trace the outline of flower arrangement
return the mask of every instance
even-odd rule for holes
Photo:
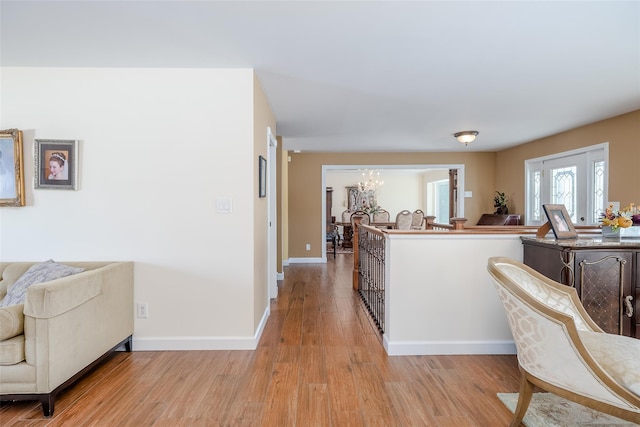
[[[364,201],[362,205],[361,210],[371,215],[372,215],[379,212],[380,206],[378,206],[376,201],[375,200],[370,203],[366,201]]]
[[[601,216],[601,222],[603,226],[610,226],[614,232],[620,228],[627,228],[633,226],[633,221],[632,217],[637,213],[637,209],[632,202],[628,206],[621,210],[614,210],[612,203],[607,207],[605,211]]]

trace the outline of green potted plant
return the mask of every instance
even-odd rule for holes
[[[504,192],[500,192],[496,191],[496,195],[494,198],[494,206],[496,209],[495,214],[508,214],[508,205],[507,207],[508,200]]]

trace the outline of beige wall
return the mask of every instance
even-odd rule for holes
[[[607,142],[609,143],[609,200],[620,201],[622,206],[632,202],[640,205],[640,191],[636,185],[640,156],[640,144],[637,139],[640,134],[640,110],[584,126],[495,153],[293,153],[289,153],[292,160],[289,164],[288,221],[289,229],[288,250],[285,258],[321,257],[322,233],[322,199],[325,193],[321,183],[322,165],[465,164],[465,191],[473,192],[473,197],[465,199],[465,217],[474,225],[482,214],[494,212],[493,197],[496,191],[505,192],[510,200],[509,206],[510,212],[524,214],[524,160]],[[311,243],[311,251],[305,251],[305,243]]]
[[[254,294],[254,328],[258,328],[263,315],[268,306],[268,247],[268,242],[266,218],[268,218],[268,207],[267,198],[258,198],[258,176],[259,172],[258,159],[260,155],[267,159],[268,144],[267,137],[267,129],[271,127],[271,131],[275,136],[276,128],[276,121],[260,83],[254,71],[253,87],[254,125],[254,153],[253,157],[254,167],[254,193],[255,210],[253,210],[254,228],[253,236],[254,240],[254,278],[253,282]]]
[[[322,218],[322,200],[325,195],[322,186],[322,165],[408,165],[465,164],[465,191],[473,191],[473,197],[465,199],[465,215],[472,224],[476,223],[482,213],[493,212],[493,197],[495,177],[495,153],[426,153],[288,153],[291,157],[288,173],[289,197],[288,201],[289,229],[289,239],[288,258],[319,258],[322,254],[322,233],[323,229]],[[305,243],[311,243],[311,251],[305,251]]]
[[[524,212],[524,164],[525,160],[553,154],[606,142],[609,142],[609,200],[621,201],[621,207],[631,202],[640,205],[640,189],[637,184],[639,180],[640,148],[640,110],[636,111],[537,140],[509,149],[497,153],[496,162],[496,181],[500,191],[504,191],[510,199],[510,212],[519,213]]]

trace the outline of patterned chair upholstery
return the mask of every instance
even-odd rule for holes
[[[636,423],[640,424],[640,339],[604,333],[593,321],[583,308],[575,289],[555,282],[520,262],[506,258],[495,257],[488,260],[488,269],[504,307],[516,345],[518,362],[522,375],[519,397],[511,427],[519,426],[531,400],[534,385],[544,390],[593,409]]]

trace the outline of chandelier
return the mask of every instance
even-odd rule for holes
[[[380,177],[380,172],[375,170],[366,170],[362,172],[362,179],[358,184],[358,188],[360,192],[374,191],[379,188],[383,186],[384,182]]]

